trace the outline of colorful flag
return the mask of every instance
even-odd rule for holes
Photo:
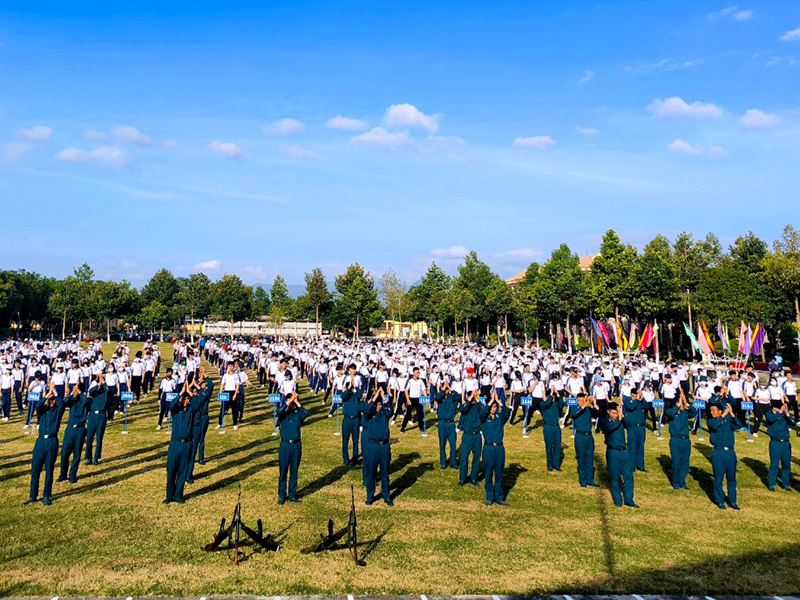
[[[754,355],[761,353],[766,337],[766,332],[764,328],[759,324],[757,324],[753,337],[751,350]]]
[[[695,351],[702,353],[702,350],[698,341],[687,324],[685,322],[683,323],[685,330],[685,332],[690,341],[693,348]]]
[[[714,349],[714,344],[711,338],[707,327],[703,319],[701,322],[701,327],[703,335],[712,353],[713,353]]]
[[[728,327],[727,323],[724,328],[724,335],[725,333],[723,340],[725,350],[730,350],[730,340]]]
[[[738,343],[738,353],[745,353],[746,340],[747,334],[747,327],[744,321],[741,321],[740,333]]]
[[[601,337],[605,342],[610,347],[610,339],[605,325],[602,321],[598,321],[597,325],[599,329]]]
[[[703,330],[702,324],[698,323],[698,331],[697,340],[698,338],[700,348],[703,354],[712,354],[713,351],[708,342],[708,339]]]
[[[629,347],[634,348],[635,348],[636,332],[637,328],[635,323],[631,323],[630,328],[630,332],[628,341]]]
[[[727,336],[722,326],[720,318],[718,320],[718,324],[717,331],[718,335],[722,342],[722,346],[724,351],[729,351],[729,346]]]
[[[639,347],[643,352],[647,349],[654,337],[654,331],[652,326],[648,323],[642,333]]]
[[[752,340],[752,331],[749,325],[747,327],[744,348],[746,358],[747,356],[748,358],[751,352]]]
[[[618,321],[616,324],[616,330],[617,334],[618,346],[622,345],[621,346],[624,351],[627,350],[628,346],[627,340],[624,332]]]

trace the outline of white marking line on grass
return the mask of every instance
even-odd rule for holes
[[[705,596],[705,600],[716,600],[713,597],[709,596]]]
[[[564,595],[565,600],[573,600],[572,596],[568,595]]]
[[[499,596],[495,595],[492,595],[492,600],[501,600]]]
[[[427,600],[427,596],[423,595],[420,596],[421,600]]]
[[[784,600],[783,598],[778,596],[773,596],[774,600]]]
[[[348,595],[347,598],[349,600],[354,600],[354,599],[353,595]]]
[[[636,600],[644,600],[644,599],[641,595],[633,594],[633,598]]]

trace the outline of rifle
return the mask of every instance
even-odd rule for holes
[[[239,553],[238,549],[240,533],[241,517],[241,484],[239,481],[238,492],[238,497],[234,515],[235,531],[235,548],[234,563],[237,567],[239,563]]]

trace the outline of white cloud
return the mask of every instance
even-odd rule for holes
[[[429,252],[429,256],[433,259],[454,260],[459,260],[468,254],[469,250],[463,246],[452,246],[448,248],[440,248],[434,249]]]
[[[248,275],[254,280],[259,282],[263,282],[268,280],[268,275],[266,271],[260,266],[247,266],[240,269],[241,273]]]
[[[542,252],[534,248],[519,248],[489,255],[495,262],[515,262],[519,260],[524,260],[531,261],[542,256]]]
[[[761,129],[773,127],[779,125],[781,121],[780,116],[765,113],[757,109],[747,109],[740,119],[740,124],[743,129]]]
[[[209,148],[214,152],[222,155],[228,158],[236,160],[241,158],[242,156],[241,148],[235,144],[216,141],[214,141],[209,144]]]
[[[375,127],[369,131],[351,138],[350,143],[365,145],[372,145],[396,148],[399,147],[409,147],[414,146],[414,141],[407,131],[392,133],[381,127]]]
[[[113,129],[112,132],[120,142],[128,144],[144,146],[151,146],[151,140],[137,129],[130,126],[118,126]]]
[[[782,41],[796,41],[800,40],[800,27],[796,28],[796,29],[789,31],[783,35],[780,39]]]
[[[730,6],[719,11],[708,15],[707,16],[709,20],[718,20],[726,18],[731,18],[738,21],[746,21],[752,18],[754,15],[753,11],[749,9],[745,10],[741,10],[736,6]]]
[[[458,136],[441,136],[431,135],[426,138],[424,142],[420,147],[420,150],[427,152],[434,152],[447,150],[453,147],[467,145],[464,139]]]
[[[140,190],[120,185],[119,190],[132,196],[152,200],[181,200],[186,198],[186,196],[174,192],[166,191],[161,192],[155,191]]]
[[[518,137],[513,141],[513,146],[519,148],[534,148],[543,151],[556,143],[550,136],[544,135],[546,136]]]
[[[580,79],[578,83],[580,84],[584,84],[591,80],[594,76],[595,75],[593,71],[586,70],[582,78]]]
[[[349,118],[340,115],[327,120],[327,126],[331,128],[343,130],[350,130],[354,131],[366,129],[369,125],[364,120]]]
[[[293,145],[291,146],[282,148],[283,152],[291,156],[296,158],[318,160],[324,160],[324,156],[312,150]]]
[[[177,141],[173,140],[167,140],[163,142],[163,147],[169,149],[173,149],[178,147],[179,145]]]
[[[10,164],[18,162],[28,153],[34,150],[37,146],[34,142],[26,141],[21,141],[17,142],[12,142],[0,146],[0,162],[6,164]]]
[[[439,128],[440,115],[426,115],[415,106],[407,103],[395,104],[387,108],[384,117],[384,123],[388,128],[417,127],[425,129],[431,133],[436,133]]]
[[[639,63],[632,65],[626,65],[623,71],[633,74],[643,74],[667,72],[681,70],[692,69],[702,61],[698,60],[685,60],[663,59],[655,63]]]
[[[264,133],[275,135],[284,135],[302,132],[305,126],[300,121],[290,118],[287,118],[273,121],[270,125],[263,127]]]
[[[583,135],[591,137],[596,136],[599,132],[597,129],[593,128],[589,128],[577,127],[577,131]]]
[[[700,102],[696,101],[691,104],[687,103],[679,97],[671,97],[665,100],[654,99],[647,108],[656,118],[663,118],[677,116],[681,116],[697,118],[714,117],[719,117],[723,116],[723,112],[721,108],[713,104]]]
[[[87,128],[82,132],[83,137],[91,141],[102,143],[108,141],[108,135],[104,132],[91,128]]]
[[[702,146],[695,146],[679,138],[671,143],[668,147],[673,152],[696,155],[711,154],[723,154],[724,150],[719,146],[713,146],[707,149]]]
[[[105,146],[91,151],[91,152],[73,147],[69,147],[56,154],[55,158],[60,161],[69,162],[76,164],[99,163],[115,169],[126,169],[130,167],[130,159],[128,154],[122,150],[115,147]]]
[[[792,56],[772,56],[766,63],[766,67],[771,67],[781,65],[785,65],[791,67],[795,66],[800,65],[800,60]]]
[[[53,129],[46,126],[37,126],[27,129],[23,128],[16,131],[15,134],[18,138],[30,141],[38,142],[47,140],[53,135]]]
[[[219,269],[221,265],[221,261],[217,260],[211,260],[197,263],[193,268],[198,271],[215,271]]]

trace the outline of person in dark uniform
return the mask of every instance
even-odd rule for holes
[[[560,415],[564,405],[564,401],[560,394],[552,387],[551,392],[540,405],[540,410],[544,424],[543,430],[547,468],[548,472],[561,471],[562,454],[561,449],[561,438]]]
[[[483,464],[485,476],[485,483],[486,505],[489,506],[493,503],[505,506],[502,484],[502,478],[505,461],[505,450],[503,445],[504,429],[511,413],[511,409],[502,404],[501,400],[496,394],[490,401],[488,406],[478,405],[481,422],[481,429],[483,436]]]
[[[792,491],[790,486],[791,468],[791,448],[789,427],[795,425],[795,421],[789,416],[789,404],[779,400],[772,400],[771,410],[763,416],[767,426],[767,433],[770,438],[769,447],[770,465],[768,475],[768,490],[775,492],[779,468],[781,473],[781,487],[787,491]]]
[[[615,402],[609,402],[607,406],[607,416],[600,418],[600,428],[605,436],[606,452],[606,459],[613,501],[615,505],[619,507],[623,506],[623,494],[620,484],[620,478],[624,486],[624,505],[635,508],[639,508],[634,501],[634,481],[633,472],[626,441],[626,431],[623,423],[624,419],[619,405]]]
[[[205,439],[210,420],[209,413],[209,405],[213,394],[214,384],[211,378],[207,377],[204,369],[201,366],[199,382],[194,381],[190,384],[196,391],[198,398],[199,407],[198,411],[194,413],[194,418],[192,430],[192,455],[187,482],[192,484],[194,481],[193,477],[195,460],[201,465],[205,465]]]
[[[695,408],[689,404],[681,390],[678,399],[673,398],[665,400],[664,417],[669,424],[670,439],[669,443],[672,467],[672,489],[689,489],[686,483],[691,453],[691,443],[689,435],[689,423],[695,419],[697,412]]]
[[[736,473],[737,459],[734,448],[734,431],[742,428],[742,424],[733,414],[733,410],[730,403],[723,412],[722,405],[718,402],[711,402],[709,406],[709,415],[707,419],[707,426],[710,433],[710,441],[713,447],[711,460],[714,479],[714,496],[717,507],[721,509],[726,509],[725,498],[722,487],[723,479],[727,479],[727,500],[730,507],[735,510],[740,510],[737,501],[737,484]]]
[[[182,505],[185,501],[183,495],[185,484],[189,476],[192,456],[192,432],[194,420],[194,416],[200,409],[201,399],[197,396],[192,396],[189,390],[188,383],[186,381],[179,396],[171,401],[169,407],[169,412],[172,417],[172,429],[167,458],[167,474],[166,497],[162,503],[167,504],[174,502]]]
[[[281,439],[279,449],[279,467],[278,504],[284,504],[287,499],[287,473],[288,475],[288,501],[294,503],[300,502],[296,497],[298,473],[299,466],[302,454],[302,448],[300,428],[308,413],[300,404],[298,394],[293,391],[278,408],[277,417]]]
[[[475,389],[462,399],[459,408],[460,415],[458,427],[462,432],[461,446],[459,487],[467,483],[469,474],[469,482],[474,486],[478,486],[477,480],[479,475],[482,446],[480,410],[479,389]],[[469,455],[472,454],[472,464],[470,469]]]
[[[365,453],[365,460],[368,462],[366,488],[367,493],[366,504],[369,505],[373,504],[376,485],[375,481],[378,469],[380,469],[381,479],[381,495],[388,507],[394,505],[390,495],[389,486],[389,467],[391,460],[391,449],[389,435],[389,422],[393,414],[393,408],[389,402],[384,403],[382,394],[378,394],[364,415],[368,442]]]
[[[461,400],[461,394],[452,390],[448,379],[444,378],[436,398],[437,408],[437,424],[439,447],[439,460],[441,469],[446,469],[448,465],[447,452],[447,447],[449,443],[449,466],[453,469],[457,468],[456,455],[456,444],[457,440],[455,424],[456,409]]]
[[[359,409],[360,404],[363,393],[361,389],[356,387],[355,377],[349,377],[346,383],[347,386],[341,396],[343,417],[341,429],[342,439],[342,453],[343,465],[348,466],[355,465],[357,461],[359,449],[359,430],[360,426]],[[350,456],[349,449],[351,439],[353,447],[352,456]],[[356,369],[350,369],[353,374]]]
[[[37,439],[33,451],[31,467],[31,480],[29,497],[24,504],[30,504],[37,501],[40,476],[43,468],[45,472],[45,478],[42,499],[42,504],[50,506],[55,465],[58,455],[58,431],[64,400],[58,396],[54,388],[51,384],[44,401],[38,401],[36,409],[39,426]]]
[[[87,425],[85,456],[86,464],[98,465],[102,454],[102,446],[107,420],[107,412],[109,399],[106,388],[104,374],[98,373],[96,381],[89,387],[88,394],[90,401]],[[94,444],[94,456],[92,454]]]
[[[84,383],[80,380],[64,402],[64,406],[70,408],[68,420],[65,430],[62,444],[60,476],[57,481],[62,482],[67,480],[68,474],[70,483],[77,483],[77,474],[82,454],[86,436],[86,424],[89,408],[92,401],[85,393]],[[70,456],[72,460],[70,465]]]
[[[635,388],[631,388],[630,396],[622,396],[622,402],[625,413],[624,424],[627,431],[627,441],[630,458],[631,468],[642,472],[646,472],[644,457],[646,434],[646,418],[647,404],[642,397],[641,392]]]
[[[578,404],[569,407],[573,422],[575,435],[574,444],[576,455],[579,483],[583,487],[598,487],[595,481],[595,472],[594,461],[595,443],[593,435],[593,428],[592,419],[599,418],[600,413],[599,408],[593,396],[588,396],[582,392],[577,395]]]

